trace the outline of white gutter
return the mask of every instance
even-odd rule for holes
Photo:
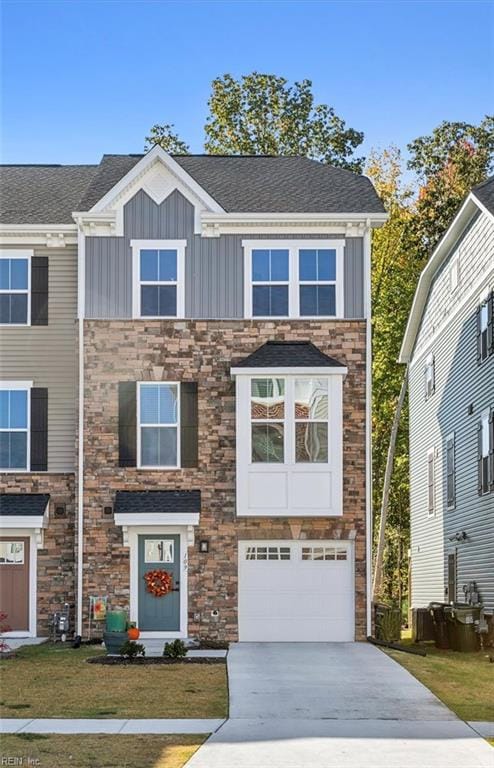
[[[207,211],[201,211],[201,221],[209,223],[225,223],[234,221],[243,223],[258,222],[284,222],[288,221],[299,222],[326,221],[346,223],[361,223],[371,227],[374,223],[378,226],[386,222],[389,218],[389,214],[384,212],[380,213],[341,213],[323,212],[317,213],[311,212],[307,213],[293,212],[282,213],[278,212],[261,212],[257,213],[247,212],[237,212],[219,213]]]
[[[366,334],[366,404],[365,427],[365,441],[366,469],[365,473],[366,491],[365,497],[366,501],[366,618],[367,637],[372,634],[372,537],[373,533],[372,508],[372,313],[371,290],[371,232],[370,223],[368,221],[363,240],[364,282],[366,287],[365,300]]]
[[[84,492],[84,321],[85,309],[84,305],[85,297],[85,236],[80,226],[78,232],[78,362],[78,471],[77,486],[78,490],[77,499],[77,580],[76,635],[82,635],[83,595],[83,528],[84,516],[83,512]]]

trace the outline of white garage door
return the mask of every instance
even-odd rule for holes
[[[350,542],[340,541],[243,541],[239,542],[239,641],[354,641],[354,600],[352,547]]]

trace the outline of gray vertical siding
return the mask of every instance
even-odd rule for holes
[[[241,243],[243,239],[266,239],[268,235],[223,235],[218,238],[205,238],[194,234],[194,207],[176,190],[158,206],[142,189],[124,207],[124,237],[86,237],[86,315],[90,318],[130,318],[132,314],[132,257],[129,241],[133,239],[187,239],[185,274],[185,317],[203,319],[230,319],[243,317],[243,252]],[[361,318],[364,314],[363,238],[347,238],[346,243],[344,280],[345,318]],[[268,239],[318,239],[313,235],[272,235]],[[320,235],[326,239],[333,237]]]
[[[425,606],[430,600],[443,600],[447,583],[447,555],[457,550],[457,600],[463,600],[462,586],[476,580],[484,605],[494,610],[494,492],[480,497],[477,488],[477,427],[481,412],[494,404],[494,355],[478,366],[476,339],[476,310],[483,290],[494,287],[494,222],[484,213],[470,227],[461,241],[460,254],[461,285],[453,295],[449,288],[449,258],[434,280],[418,337],[410,373],[410,458],[411,506],[412,603],[414,607]],[[455,432],[456,496],[454,509],[447,509],[446,484],[446,439]],[[436,468],[436,514],[430,519],[427,515],[427,450],[433,446],[437,449]],[[435,356],[435,392],[427,401],[424,396],[423,366],[430,350]],[[450,538],[460,531],[466,531],[467,539],[461,542],[451,542]]]
[[[49,268],[48,325],[24,327],[0,327],[0,380],[32,380],[35,387],[46,387],[48,391],[48,472],[74,472],[76,405],[76,347],[77,253],[75,247],[61,248],[34,247],[34,255],[48,257]]]

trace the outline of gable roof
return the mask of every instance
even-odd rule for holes
[[[472,189],[472,193],[485,207],[488,211],[494,215],[494,175]]]
[[[227,212],[278,213],[384,213],[384,208],[370,180],[346,170],[330,166],[302,157],[175,155],[171,158]],[[6,224],[39,224],[72,223],[72,211],[89,211],[94,206],[141,161],[144,155],[104,155],[99,165],[69,166],[38,166],[34,165],[0,166],[0,222]]]
[[[494,219],[494,177],[491,177],[481,184],[473,188],[467,197],[430,257],[420,276],[417,286],[407,324],[398,360],[401,363],[408,363],[412,357],[417,335],[428,298],[431,285],[438,269],[447,258],[459,237],[479,210]]]
[[[231,368],[280,368],[297,367],[304,368],[345,367],[342,363],[324,353],[311,342],[297,341],[273,341],[267,342],[245,358],[234,364]]]

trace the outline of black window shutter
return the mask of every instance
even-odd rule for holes
[[[487,342],[488,354],[494,354],[494,291],[492,291],[489,296],[487,302],[488,323],[487,328]]]
[[[31,395],[30,453],[30,469],[32,472],[43,471],[47,471],[48,457],[48,392],[47,388],[31,388]]]
[[[31,324],[35,326],[40,325],[48,325],[48,257],[44,257],[34,256],[31,261]]]
[[[483,434],[482,425],[482,421],[479,421],[478,424],[478,491],[479,495],[482,495],[483,489],[483,471],[482,448],[482,432]]]
[[[119,423],[118,427],[119,433],[119,467],[135,467],[137,463],[137,387],[136,382],[119,382]]]
[[[478,306],[476,312],[476,327],[477,349],[477,362],[480,363],[482,358],[482,340],[481,335],[482,337],[481,330],[481,306]]]
[[[185,468],[198,467],[198,387],[196,382],[181,382],[180,401],[181,459],[181,467]]]

